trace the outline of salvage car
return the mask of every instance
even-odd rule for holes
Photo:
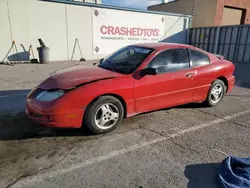
[[[221,56],[209,53],[195,47],[181,44],[159,43],[147,43],[125,46],[102,60],[96,65],[87,66],[81,65],[74,66],[57,71],[30,92],[27,97],[27,105],[26,112],[30,118],[41,124],[52,127],[67,128],[79,128],[86,125],[90,130],[97,134],[105,133],[114,129],[121,123],[122,119],[143,113],[184,104],[198,102],[203,102],[208,106],[213,107],[221,102],[225,94],[231,91],[234,85],[235,79],[234,74],[235,65]]]

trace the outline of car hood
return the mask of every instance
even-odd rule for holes
[[[122,76],[122,74],[117,73],[97,67],[93,66],[87,66],[79,65],[60,70],[54,73],[47,79],[41,83],[38,87],[45,90],[58,89],[62,89],[66,90],[71,89],[77,86],[87,83],[105,79],[110,79],[116,77]]]

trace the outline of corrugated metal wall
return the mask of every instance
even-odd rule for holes
[[[190,44],[197,47],[205,50],[209,52],[213,52],[214,50],[216,38],[216,32],[217,28],[192,28],[190,32],[190,41],[189,39]]]
[[[227,59],[234,62],[243,62],[250,63],[250,38],[249,34],[250,30],[250,25],[238,25],[236,26],[230,26],[214,27],[198,28],[194,28],[190,29],[190,37],[189,44],[197,47],[212,53],[221,54]]]

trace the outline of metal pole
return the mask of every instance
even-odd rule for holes
[[[185,18],[185,22],[186,20],[185,24],[186,36],[187,37],[186,40],[186,44],[189,44],[190,35],[189,28],[190,30],[189,25],[189,19],[187,18]]]
[[[191,14],[192,16],[196,16],[195,13],[196,13],[196,9],[198,1],[199,0],[195,0],[193,4],[192,13]]]
[[[190,33],[190,29],[192,24],[191,21],[192,23],[192,18],[189,18],[188,23],[189,21],[189,25],[186,32],[187,36],[186,42],[187,42],[188,45],[190,42],[190,36],[191,38]],[[191,14],[193,18],[194,15],[195,17],[196,8],[198,0],[194,0],[194,1]],[[193,36],[193,30],[191,31],[192,33]],[[191,41],[192,43],[192,38]],[[196,37],[196,35],[194,36]],[[196,38],[194,39],[196,40]],[[195,45],[194,43],[193,45]]]
[[[75,49],[77,41],[77,39],[75,39],[75,41],[72,54],[71,59],[72,62],[74,54],[75,53]]]
[[[220,28],[221,30],[220,26],[218,27],[217,28],[215,40],[214,52],[213,53],[217,54],[218,52],[217,53],[218,50],[219,40],[220,36],[219,38],[220,34]]]
[[[2,61],[3,63],[8,56],[11,50],[13,49],[15,42],[13,40],[11,47]]]

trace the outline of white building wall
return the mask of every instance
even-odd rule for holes
[[[67,59],[69,58],[67,43],[67,32],[66,11],[66,5],[39,1],[33,1],[30,4],[30,10],[29,8],[30,16],[29,20],[30,24],[30,36],[31,40],[36,48],[39,44],[37,39],[40,38],[44,41],[45,45],[50,48],[50,59],[54,60]],[[15,1],[17,0],[12,0]]]
[[[0,24],[1,28],[0,33],[0,60],[1,62],[11,46],[12,41],[15,40],[17,45],[18,51],[21,58],[28,58],[28,46],[32,44],[36,59],[38,57],[36,48],[39,47],[38,39],[41,38],[50,49],[50,61],[65,60],[70,60],[73,49],[75,39],[78,38],[84,59],[92,59],[101,58],[93,53],[93,46],[92,15],[91,11],[93,7],[48,2],[35,0],[0,0]],[[183,30],[184,18],[180,18],[178,22],[166,35],[167,36],[173,35]],[[180,17],[176,16],[170,16],[166,15],[166,31],[170,28],[175,21]],[[80,53],[77,45],[74,58],[76,60],[80,60]],[[130,11],[131,15],[135,16],[142,13]],[[13,55],[13,51],[9,56],[10,61]],[[121,14],[128,11],[120,10]],[[108,11],[111,9],[104,8]]]
[[[65,10],[66,6],[63,4],[57,4],[39,1],[29,0],[8,0],[9,4],[10,15],[12,31],[12,38],[16,41],[17,45],[18,52],[23,52],[23,48],[20,46],[23,45],[28,52],[29,45],[32,44],[34,52],[36,54],[36,49],[39,45],[38,38],[42,38],[44,42],[50,49],[50,59],[57,60],[64,59],[68,59],[67,40],[66,25],[65,18],[66,20]]]
[[[87,7],[71,5],[67,5],[67,10],[68,30],[68,37],[69,45],[70,59],[71,57],[76,37],[78,39],[83,56],[86,59],[96,59],[92,52],[92,25],[91,12],[91,8]],[[80,56],[80,52],[78,46],[76,46],[74,57],[75,60],[79,60],[81,58]]]
[[[0,61],[2,61],[2,60],[11,46],[12,41],[11,34],[10,30],[11,31],[9,23],[8,15],[8,11],[7,2],[6,0],[0,0]]]
[[[171,16],[166,15],[165,18],[166,19],[165,30],[166,33],[164,38],[163,41],[166,42],[183,43],[188,43],[188,35],[189,21],[190,20],[185,17],[181,17]]]

